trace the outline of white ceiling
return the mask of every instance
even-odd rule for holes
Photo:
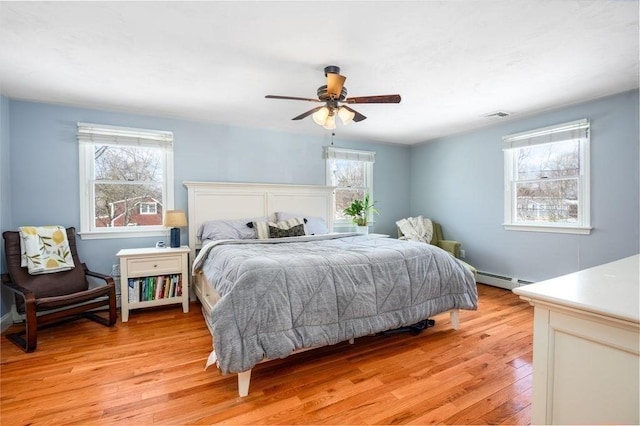
[[[290,119],[318,105],[301,101],[264,99],[267,94],[315,98],[317,88],[325,83],[324,66],[340,65],[349,97],[401,93],[401,104],[351,105],[369,119],[345,126],[338,122],[337,137],[411,144],[496,123],[484,115],[501,110],[512,113],[512,118],[637,88],[639,68],[639,1],[479,0],[472,1],[228,2],[0,2],[0,92],[9,98],[91,107],[247,127],[254,127],[321,135],[328,132],[308,118],[297,122]]]

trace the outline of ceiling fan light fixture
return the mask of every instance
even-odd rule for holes
[[[335,115],[331,115],[327,116],[326,122],[323,126],[324,128],[328,130],[332,130],[336,129],[335,119]]]
[[[315,123],[319,125],[323,126],[327,123],[327,119],[329,116],[330,111],[329,111],[328,107],[325,106],[320,109],[314,113],[313,113],[312,117]]]
[[[341,106],[338,110],[337,114],[340,118],[343,124],[346,125],[351,122],[352,122],[354,117],[355,117],[355,113],[353,111],[349,111],[348,109],[343,106]]]
[[[326,129],[332,130],[336,128],[336,116],[340,117],[343,124],[346,125],[352,121],[357,123],[368,118],[355,110],[345,105],[340,107],[340,103],[349,104],[377,104],[400,103],[402,97],[398,94],[352,97],[347,97],[347,90],[344,84],[346,77],[339,74],[340,68],[332,65],[325,68],[326,84],[320,86],[317,90],[317,98],[306,98],[289,96],[273,95],[266,95],[265,98],[272,99],[292,100],[316,102],[324,103],[324,106],[317,106],[301,114],[292,118],[292,120],[301,120],[311,115],[314,122]]]

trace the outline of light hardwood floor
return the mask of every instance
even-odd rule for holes
[[[508,291],[479,284],[479,311],[462,311],[460,331],[451,330],[448,314],[435,316],[436,325],[417,336],[406,334],[360,338],[352,345],[345,343],[302,353],[288,358],[259,365],[253,370],[250,394],[245,398],[238,398],[235,375],[223,376],[214,368],[204,371],[204,365],[211,348],[210,336],[197,303],[192,303],[189,314],[183,314],[179,306],[133,312],[128,322],[108,328],[85,319],[40,331],[36,353],[25,354],[3,337],[1,341],[0,402],[1,425],[120,424],[333,424],[530,424],[533,309]]]

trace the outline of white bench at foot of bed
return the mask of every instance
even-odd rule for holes
[[[249,370],[238,373],[237,372],[238,386],[239,397],[244,397],[248,396],[251,376],[251,369]],[[449,310],[451,323],[454,330],[458,330],[460,322],[460,309]],[[295,353],[297,353],[308,350],[313,348],[296,351]],[[350,339],[348,343],[352,344],[354,343],[354,339]],[[266,360],[262,362],[266,362]]]

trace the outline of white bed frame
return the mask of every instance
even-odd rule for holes
[[[268,216],[271,220],[275,220],[275,212],[283,212],[298,213],[303,215],[319,217],[326,220],[329,230],[333,228],[333,195],[334,187],[309,185],[266,184],[254,183],[230,183],[185,181],[184,185],[188,190],[188,207],[189,245],[193,253],[202,246],[197,237],[197,230],[202,223],[210,220],[227,219],[243,219],[264,216]]]
[[[334,187],[309,185],[205,182],[185,181],[184,185],[188,191],[188,215],[190,258],[192,262],[203,243],[197,237],[197,232],[201,224],[210,220],[233,219],[242,219],[266,216],[273,221],[277,212],[286,212],[323,218],[326,222],[329,230],[333,230]],[[208,319],[212,308],[219,296],[205,282],[204,277],[197,275],[192,278],[192,291],[200,301],[207,326],[211,329]],[[238,387],[240,396],[248,396],[251,370],[238,373]],[[459,310],[450,310],[452,327],[457,330],[459,326]],[[215,355],[213,351],[209,361],[214,363]]]

